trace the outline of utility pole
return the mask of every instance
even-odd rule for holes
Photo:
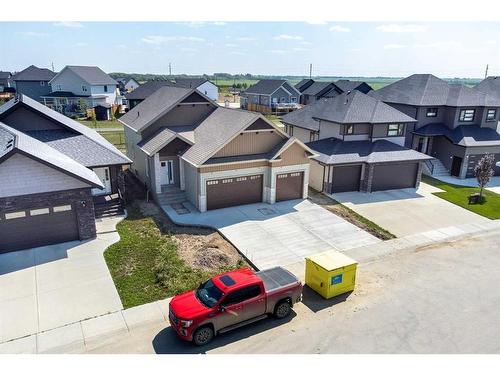
[[[488,76],[488,69],[489,67],[487,63],[485,73],[485,78],[489,77]]]
[[[312,77],[312,63],[310,63],[309,72],[309,76],[311,80]]]
[[[54,65],[53,61],[51,64],[52,66],[52,71],[55,72]]]
[[[171,79],[172,74],[171,63],[169,63],[169,75]]]

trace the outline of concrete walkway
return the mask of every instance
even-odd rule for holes
[[[447,183],[461,186],[472,187],[478,187],[477,178],[470,178],[462,179],[452,176],[431,176],[434,178]],[[486,189],[495,193],[500,194],[500,176],[495,176],[491,178],[491,179]]]
[[[98,235],[96,239],[82,242],[75,241],[14,252],[0,255],[0,343],[38,333],[111,312],[120,311],[123,307],[102,254],[106,248],[120,239],[115,226],[123,217],[114,218],[98,219],[97,224]]]
[[[380,240],[352,224],[317,205],[307,200],[294,200],[272,204],[261,203],[221,209],[200,213],[190,205],[191,214],[178,214],[169,204],[161,207],[175,223],[187,225],[199,225],[217,229],[224,236],[259,269],[263,269],[279,265],[284,266],[301,261],[307,256],[329,250],[343,251],[353,248],[378,243]]]
[[[404,189],[369,193],[355,192],[349,192],[332,194],[331,197],[351,209],[399,237],[407,236],[442,228],[446,228],[463,224],[471,224],[486,223],[490,220],[436,196],[432,193],[443,191],[428,184],[421,183],[419,189]]]

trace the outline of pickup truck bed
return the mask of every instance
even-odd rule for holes
[[[256,275],[262,279],[266,292],[270,293],[281,288],[290,286],[299,283],[299,280],[293,274],[281,267],[275,267],[273,268],[257,272],[256,271]]]

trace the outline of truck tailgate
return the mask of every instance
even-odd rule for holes
[[[299,283],[299,281],[295,275],[281,267],[276,267],[258,272],[255,274],[258,275],[263,281],[265,288],[268,293],[281,288],[295,284]]]

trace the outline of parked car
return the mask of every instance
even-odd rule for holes
[[[174,297],[169,304],[169,318],[171,326],[182,340],[189,341],[197,345],[204,345],[210,342],[217,334],[226,332],[263,319],[272,314],[279,319],[283,319],[290,314],[294,303],[300,302],[302,298],[302,284],[292,273],[280,267],[257,272],[244,268],[218,275],[201,284],[196,290],[190,291]]]

